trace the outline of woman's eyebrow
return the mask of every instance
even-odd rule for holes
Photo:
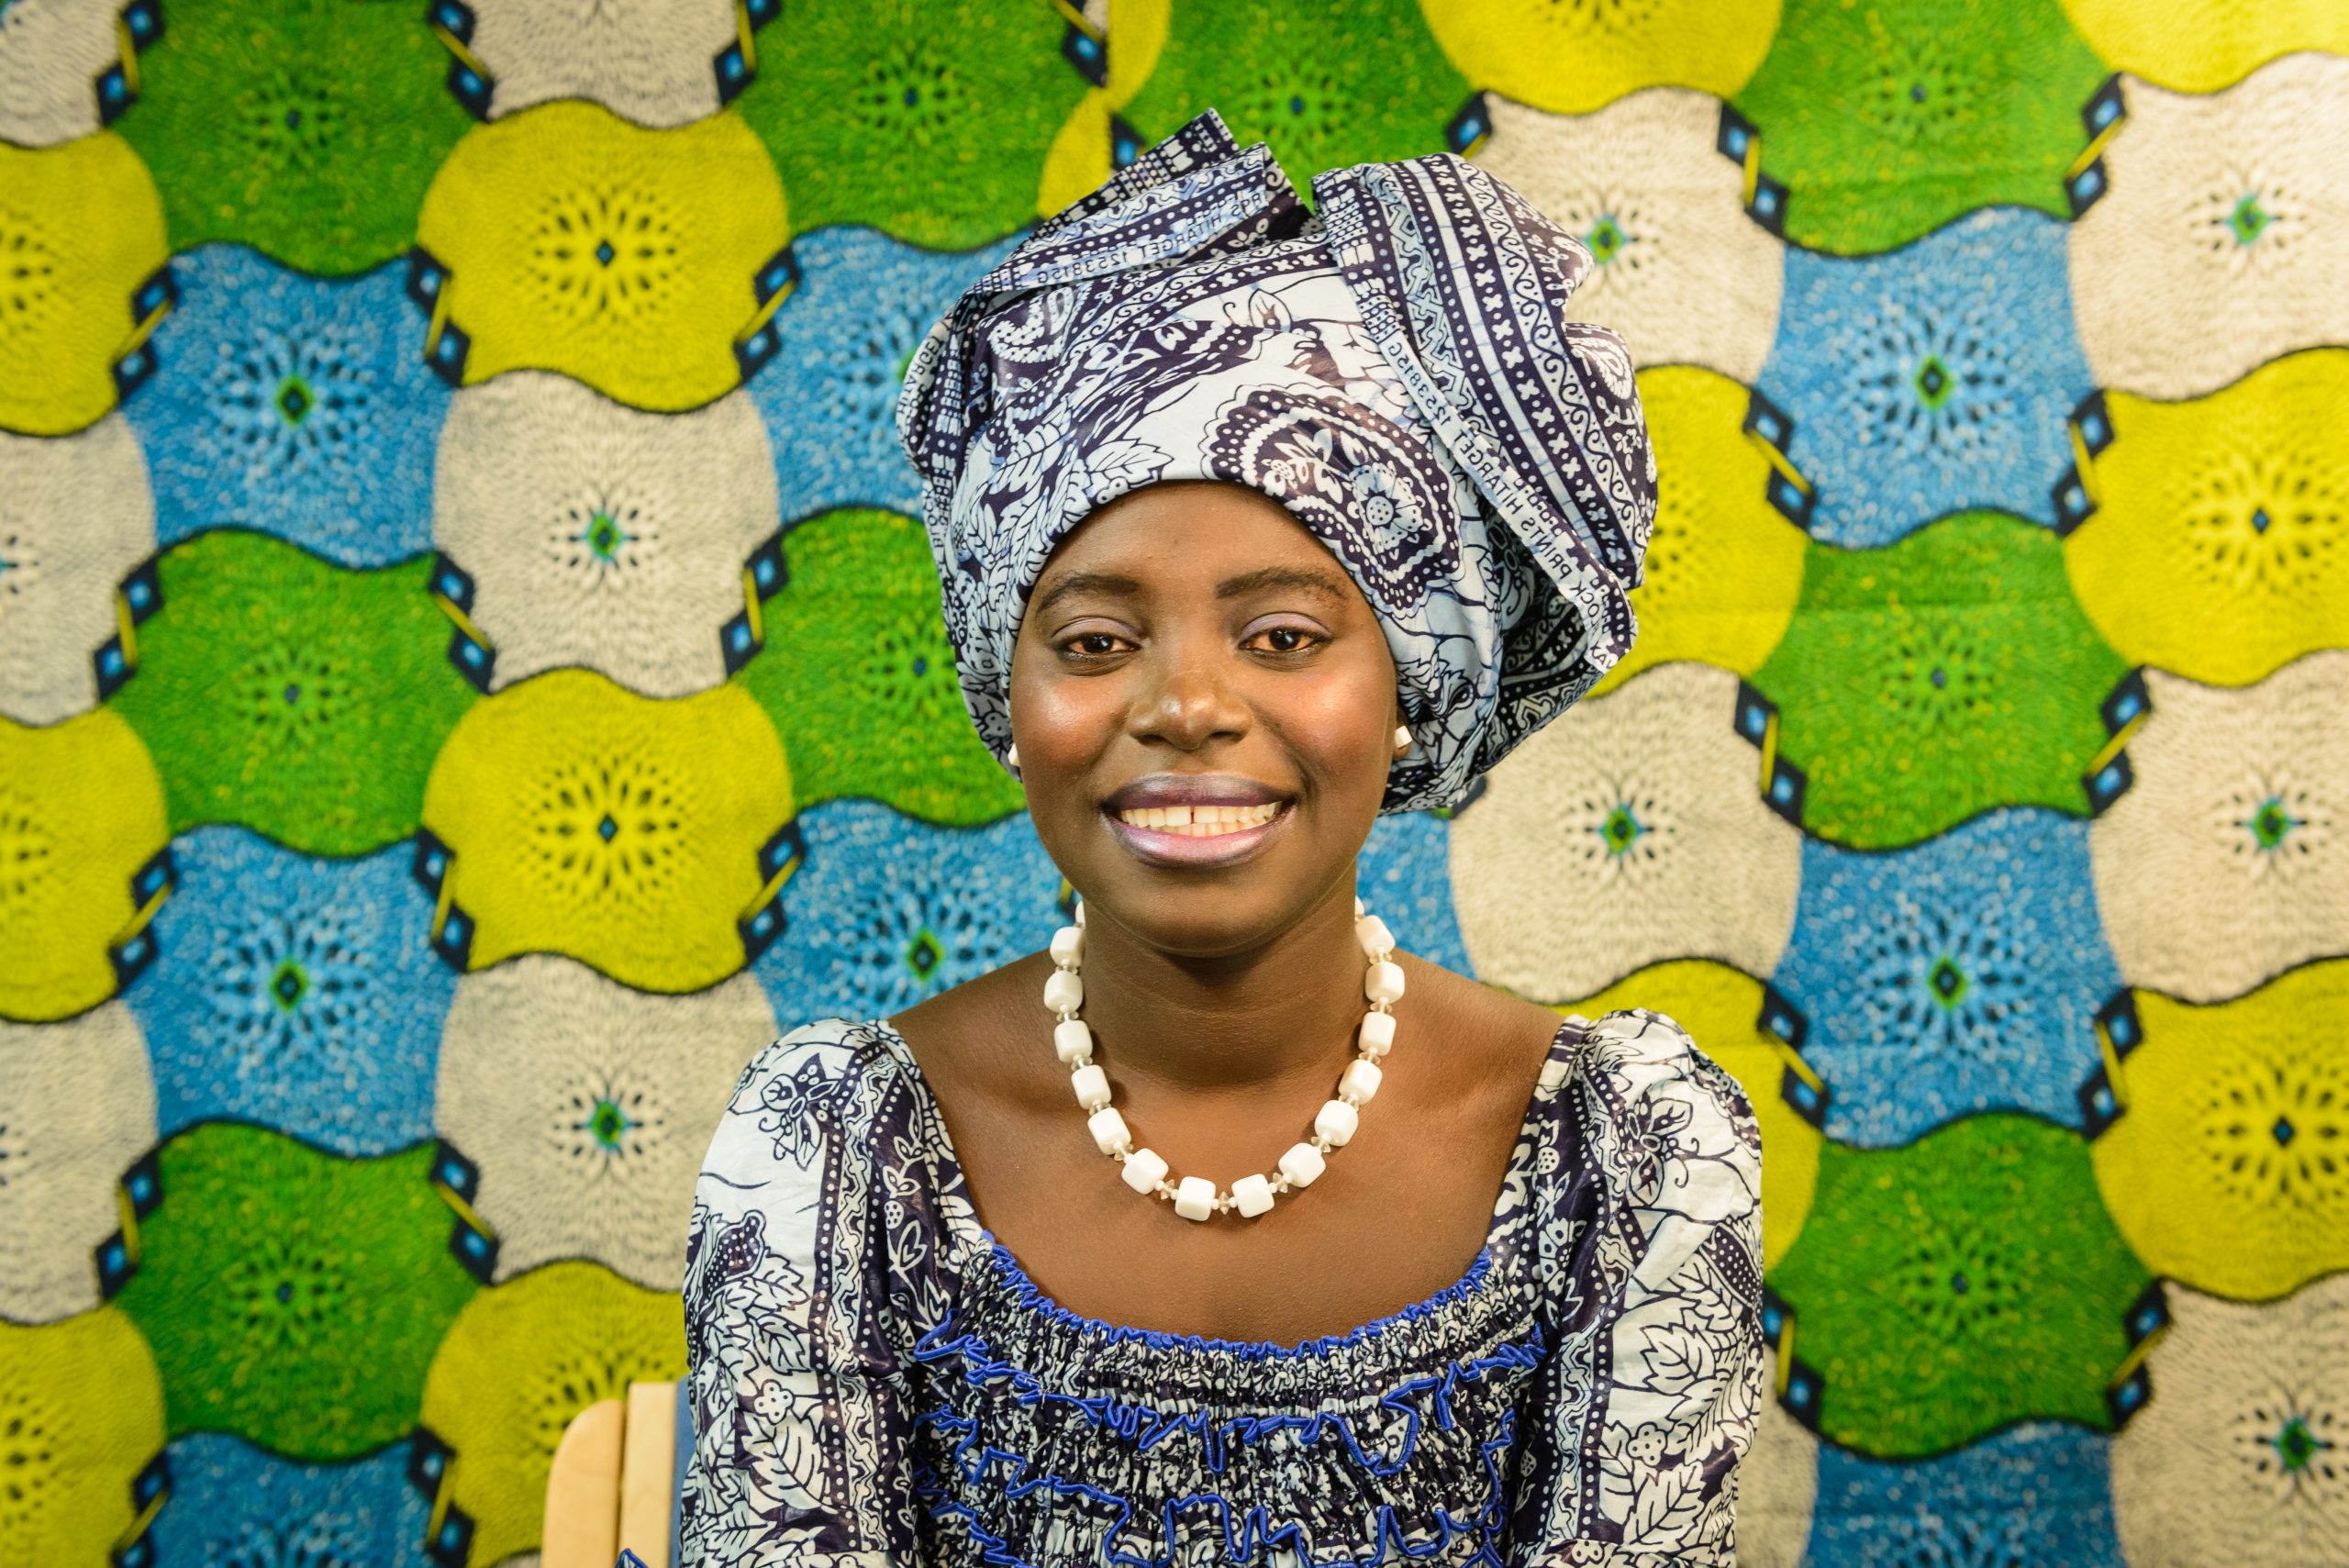
[[[1078,595],[1094,594],[1130,597],[1140,595],[1143,587],[1139,581],[1123,575],[1096,572],[1081,572],[1063,576],[1038,599],[1030,613],[1038,616],[1046,615],[1060,600]]]
[[[1270,589],[1288,588],[1311,593],[1341,605],[1347,598],[1345,584],[1333,573],[1307,568],[1268,567],[1224,580],[1217,588],[1217,599],[1227,600]]]

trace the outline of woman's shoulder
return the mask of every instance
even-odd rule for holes
[[[743,1090],[784,1081],[818,1078],[836,1080],[897,1073],[903,1047],[886,1019],[830,1017],[805,1022],[779,1036],[759,1051],[746,1065],[737,1085],[736,1100],[741,1099]]]
[[[1434,960],[1408,952],[1401,955],[1409,985],[1398,1013],[1408,1013],[1414,1038],[1430,1038],[1456,1070],[1455,1093],[1483,1093],[1514,1122],[1526,1112],[1526,1084],[1555,1057],[1562,1020],[1554,1011],[1446,967]]]
[[[1591,1019],[1568,1015],[1568,1062],[1553,1063],[1552,1072],[1573,1095],[1600,1172],[1637,1207],[1664,1208],[1707,1222],[1738,1218],[1758,1207],[1761,1143],[1752,1102],[1737,1080],[1702,1050],[1687,1030],[1667,1014],[1643,1007],[1622,1007]]]
[[[745,1140],[772,1149],[776,1155],[807,1153],[822,1125],[835,1125],[852,1134],[907,1084],[908,1063],[903,1043],[885,1019],[827,1018],[807,1022],[774,1039],[749,1061],[729,1096],[712,1146],[714,1154]]]
[[[1714,1101],[1722,1116],[1752,1118],[1752,1106],[1740,1083],[1706,1052],[1687,1029],[1669,1014],[1648,1007],[1627,1006],[1611,1009],[1591,1018],[1578,1013],[1564,1014],[1565,1039],[1583,1074],[1597,1081],[1606,1091],[1629,1097],[1698,1095]]]

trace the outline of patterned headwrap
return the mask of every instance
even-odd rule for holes
[[[1483,771],[1578,698],[1626,653],[1636,629],[1626,594],[1639,583],[1655,508],[1655,465],[1624,340],[1608,328],[1566,318],[1564,302],[1594,261],[1586,248],[1494,177],[1450,154],[1334,170],[1316,177],[1309,214],[1264,146],[1240,149],[1210,110],[1037,230],[951,307],[915,355],[898,407],[899,436],[924,479],[924,511],[964,698],[983,740],[1000,758],[1011,741],[1007,685],[1024,605],[1056,545],[1097,507],[1154,482],[1202,479],[1242,484],[1278,501],[1340,560],[1380,618],[1398,671],[1400,706],[1416,745],[1391,774],[1384,810],[1455,804]]]

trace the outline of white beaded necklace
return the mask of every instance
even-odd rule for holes
[[[1084,996],[1080,968],[1085,940],[1085,916],[1081,900],[1074,908],[1075,924],[1057,929],[1050,947],[1055,968],[1044,985],[1043,1001],[1059,1018],[1054,1032],[1057,1055],[1072,1071],[1072,1085],[1099,1151],[1120,1162],[1122,1180],[1135,1192],[1173,1201],[1176,1214],[1197,1222],[1231,1210],[1252,1219],[1272,1209],[1275,1197],[1309,1185],[1324,1172],[1327,1153],[1348,1143],[1358,1127],[1358,1110],[1376,1095],[1383,1074],[1378,1062],[1390,1051],[1395,1034],[1391,1005],[1405,993],[1404,973],[1392,960],[1394,942],[1387,927],[1355,898],[1355,933],[1369,962],[1363,987],[1369,1006],[1357,1032],[1358,1055],[1342,1073],[1335,1095],[1316,1113],[1311,1138],[1295,1144],[1279,1158],[1275,1175],[1251,1174],[1234,1181],[1227,1193],[1204,1177],[1190,1176],[1170,1181],[1169,1163],[1151,1148],[1135,1148],[1122,1117],[1111,1105],[1111,1090],[1104,1070],[1092,1062],[1093,1041],[1089,1027],[1076,1017]]]

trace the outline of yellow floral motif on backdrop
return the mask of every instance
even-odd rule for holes
[[[2099,508],[2066,541],[2066,564],[2077,595],[2092,623],[2124,657],[2210,684],[2245,685],[2312,650],[2349,645],[2349,449],[2343,410],[2349,407],[2349,350],[2321,350],[2281,358],[2207,398],[2165,405],[2108,393],[2114,442],[2092,465]]]
[[[520,367],[558,370],[637,407],[673,412],[715,400],[740,381],[732,343],[760,308],[753,279],[788,239],[784,193],[763,146],[729,113],[670,131],[644,130],[592,104],[564,100],[474,129],[450,157],[422,205],[418,240],[451,271],[447,316],[473,339],[463,372],[468,384]]]
[[[591,1403],[626,1396],[630,1382],[674,1380],[685,1373],[682,1301],[674,1291],[647,1291],[591,1262],[567,1262],[549,1265],[474,1298],[452,1326],[425,1382],[422,1415],[426,1427],[454,1450],[455,1503],[476,1520],[472,1562],[489,1564],[537,1544],[553,1452],[569,1420]]]
[[[153,181],[135,153],[117,137],[104,132],[51,150],[28,150],[0,142],[0,428],[43,436],[69,434],[100,419],[117,401],[112,366],[132,350],[140,318],[133,310],[134,295],[166,259],[162,211]]]
[[[519,952],[563,952],[639,989],[674,993],[698,990],[737,971],[745,960],[736,924],[763,888],[758,852],[792,815],[790,777],[782,745],[763,711],[736,684],[667,703],[639,697],[594,673],[565,669],[537,677],[475,706],[451,738],[426,789],[424,826],[451,848],[453,902],[474,920],[470,968],[483,968]]]
[[[102,1562],[134,1518],[132,1482],[163,1447],[163,1394],[153,1358],[135,1328],[117,1308],[102,1307],[57,1324],[30,1328],[0,1322],[0,1535],[33,1562]]]
[[[110,949],[133,940],[145,924],[131,879],[167,842],[162,788],[147,750],[118,714],[100,710],[48,728],[29,728],[0,717],[0,1012],[16,1018],[47,1021],[65,1018],[113,995],[117,984]]]
[[[2204,1292],[2243,1300],[2266,1300],[2349,1264],[2349,1064],[2339,1047],[2349,1036],[2349,962],[2335,960],[2293,970],[2247,997],[2199,1007],[2144,992],[2135,997],[2145,1041],[2122,1062],[2125,1114],[2091,1146],[2099,1186],[2125,1239],[2153,1268]]]

